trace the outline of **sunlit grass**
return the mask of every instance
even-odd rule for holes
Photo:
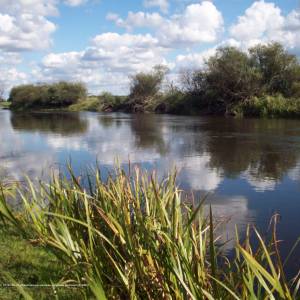
[[[193,205],[176,186],[176,177],[173,173],[161,182],[152,174],[145,174],[136,169],[134,174],[127,175],[121,170],[117,170],[115,175],[103,181],[98,170],[88,176],[86,182],[82,183],[70,170],[69,179],[53,177],[51,184],[43,183],[37,186],[29,180],[26,187],[13,189],[8,193],[3,190],[0,203],[1,217],[6,226],[13,226],[28,240],[43,247],[62,262],[65,271],[61,282],[88,284],[89,290],[82,289],[82,299],[160,299],[298,299],[299,278],[287,282],[284,267],[278,249],[276,235],[276,218],[274,218],[274,230],[270,240],[267,244],[255,229],[248,228],[245,240],[241,242],[237,233],[234,258],[228,258],[222,254],[222,247],[218,246],[218,238],[215,233],[215,223],[212,210],[207,217],[203,213],[204,199]],[[24,209],[16,211],[9,207],[10,198],[19,195]],[[250,237],[251,232],[255,235],[259,245],[257,249],[251,248]]]

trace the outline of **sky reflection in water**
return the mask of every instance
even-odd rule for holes
[[[136,164],[148,170],[155,169],[161,178],[175,167],[179,170],[178,181],[183,189],[194,192],[199,197],[209,192],[210,196],[206,206],[212,205],[213,211],[219,218],[229,220],[222,228],[225,233],[223,241],[232,240],[234,236],[234,226],[238,223],[240,234],[244,232],[247,223],[256,224],[264,231],[267,227],[271,217],[275,212],[281,213],[281,223],[278,231],[284,242],[282,248],[284,253],[300,235],[300,120],[258,120],[254,119],[240,120],[236,119],[157,115],[138,115],[83,113],[49,113],[19,114],[0,110],[0,127],[1,143],[0,152],[1,166],[0,177],[5,178],[22,179],[24,174],[28,174],[32,177],[47,177],[50,171],[56,171],[71,160],[73,166],[78,173],[88,165],[93,166],[97,160],[104,171],[113,168],[116,158],[126,165],[130,159],[131,164]],[[233,240],[225,246],[229,251],[232,246]],[[294,266],[300,266],[299,259],[293,262]]]

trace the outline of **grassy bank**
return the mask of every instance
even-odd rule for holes
[[[11,102],[7,101],[0,101],[0,108],[5,109],[9,109],[11,105]]]
[[[276,96],[272,96],[254,97],[242,103],[236,105],[231,109],[231,113],[238,116],[254,117],[287,118],[300,118],[300,99],[287,99],[280,95]]]
[[[68,107],[68,110],[71,111],[76,112],[81,111],[104,112],[109,112],[122,110],[126,110],[127,97],[125,96],[116,96],[109,93],[104,93],[99,96],[93,96],[85,98],[80,100],[76,103]]]
[[[79,299],[80,294],[77,289],[55,288],[51,286],[54,283],[59,283],[64,276],[62,262],[55,257],[52,252],[34,242],[26,239],[11,226],[5,226],[1,225],[0,230],[0,250],[1,254],[0,259],[0,299],[5,300],[20,299],[20,291],[14,287],[6,287],[1,285],[12,284],[12,278],[18,283],[29,285],[43,284],[48,284],[50,287],[32,287],[28,290],[34,299],[54,299],[55,297],[59,297],[59,299],[70,299],[71,297]]]
[[[84,179],[76,178],[71,171],[68,179],[54,177],[51,183],[42,183],[37,186],[30,183],[17,190],[13,189],[0,196],[0,210],[1,220],[13,227],[27,241],[32,241],[61,263],[65,281],[90,286],[87,290],[81,290],[81,299],[246,299],[299,299],[299,277],[291,281],[286,280],[284,265],[278,249],[278,241],[276,237],[276,218],[274,218],[274,229],[269,241],[264,241],[257,231],[249,229],[244,240],[237,239],[233,257],[226,257],[223,252],[216,233],[217,224],[211,211],[207,217],[203,211],[205,203],[201,201],[194,204],[176,187],[175,176],[171,175],[162,181],[158,181],[154,174],[141,174],[137,168],[129,177],[123,171],[118,169],[115,175],[103,181],[97,170]],[[8,206],[18,193],[24,206],[23,210],[15,211]],[[259,246],[255,249],[251,247],[250,234],[254,235]],[[50,271],[48,280],[56,281]]]

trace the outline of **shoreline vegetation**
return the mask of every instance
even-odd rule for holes
[[[98,96],[87,96],[87,90],[82,83],[61,82],[50,84],[22,85],[13,88],[9,95],[10,109],[18,111],[48,109],[54,109],[72,111],[92,111],[141,113],[145,112],[195,115],[199,114],[224,115],[230,115],[242,117],[290,117],[295,118],[300,117],[300,65],[296,56],[289,53],[279,43],[272,43],[267,45],[259,45],[244,51],[231,47],[225,47],[217,49],[216,53],[206,61],[203,68],[196,70],[182,70],[175,83],[166,84],[168,70],[165,66],[159,65],[149,72],[140,72],[130,77],[130,92],[128,96],[117,96],[110,93],[104,93]]]
[[[0,221],[6,234],[0,237],[5,241],[4,246],[6,250],[0,260],[0,277],[2,281],[23,284],[49,284],[53,288],[30,289],[20,286],[16,289],[0,289],[1,299],[10,299],[21,293],[25,299],[97,299],[265,299],[299,299],[299,274],[291,280],[287,278],[285,263],[290,257],[281,258],[276,233],[277,215],[273,219],[273,229],[268,240],[264,240],[255,228],[248,228],[242,240],[236,229],[236,242],[231,257],[222,252],[217,233],[218,223],[213,217],[213,212],[204,213],[205,199],[195,202],[176,187],[176,174],[171,174],[160,182],[154,174],[143,173],[137,168],[126,174],[124,170],[116,169],[115,174],[103,181],[98,170],[90,172],[88,176],[77,178],[70,167],[68,177],[53,176],[51,181],[35,184],[29,180],[21,185],[2,185],[0,197]],[[55,288],[54,284],[81,285],[79,289]],[[17,210],[11,205],[18,198],[22,204]],[[254,238],[257,246],[251,246]]]

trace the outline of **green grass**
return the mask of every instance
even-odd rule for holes
[[[89,111],[96,112],[111,111],[115,111],[119,109],[124,106],[127,100],[127,96],[115,96],[109,93],[104,93],[99,96],[94,96],[88,97],[85,99],[80,100],[79,102],[68,107],[69,112],[70,111]]]
[[[260,97],[254,97],[244,102],[237,105],[233,108],[233,112],[238,115],[241,116],[267,117],[273,118],[277,117],[286,118],[296,118],[300,117],[300,99],[287,99],[280,95],[274,96],[266,96]]]
[[[87,98],[79,101],[79,102],[68,107],[68,110],[73,111],[95,111],[93,112],[101,111],[101,106],[102,108],[100,101],[98,97],[89,97]]]
[[[0,108],[7,109],[9,109],[11,105],[11,102],[7,101],[0,101]]]
[[[69,179],[53,177],[52,182],[35,185],[30,181],[21,188],[5,189],[0,199],[0,217],[16,229],[27,240],[33,240],[62,263],[64,271],[64,280],[81,284],[88,284],[89,288],[81,299],[255,299],[299,299],[299,277],[291,281],[286,279],[284,262],[280,256],[276,234],[277,217],[273,218],[273,233],[266,242],[255,229],[248,229],[243,241],[236,235],[235,256],[229,258],[224,255],[216,234],[217,225],[211,210],[208,216],[204,214],[205,199],[195,202],[186,198],[176,185],[176,177],[174,173],[162,181],[158,181],[155,174],[142,174],[138,168],[127,176],[123,170],[116,170],[116,174],[103,181],[98,170],[83,178],[77,178],[70,169]],[[9,206],[10,201],[18,193],[24,206],[22,210],[16,211]],[[251,234],[256,238],[258,245],[255,249],[251,246],[250,239]],[[49,272],[49,278],[56,279]],[[18,256],[18,248],[14,253]]]
[[[0,300],[6,300],[19,299],[20,295],[19,291],[13,287],[1,287],[2,284],[11,284],[10,277],[13,278],[16,282],[24,284],[50,284],[48,288],[33,287],[29,289],[30,294],[32,295],[34,299],[53,299],[57,296],[61,299],[80,299],[80,295],[79,291],[65,288],[57,288],[54,290],[51,286],[51,284],[59,282],[64,275],[64,268],[61,261],[60,261],[49,251],[43,247],[31,243],[15,231],[11,226],[4,228],[2,226],[0,230],[0,271]]]

